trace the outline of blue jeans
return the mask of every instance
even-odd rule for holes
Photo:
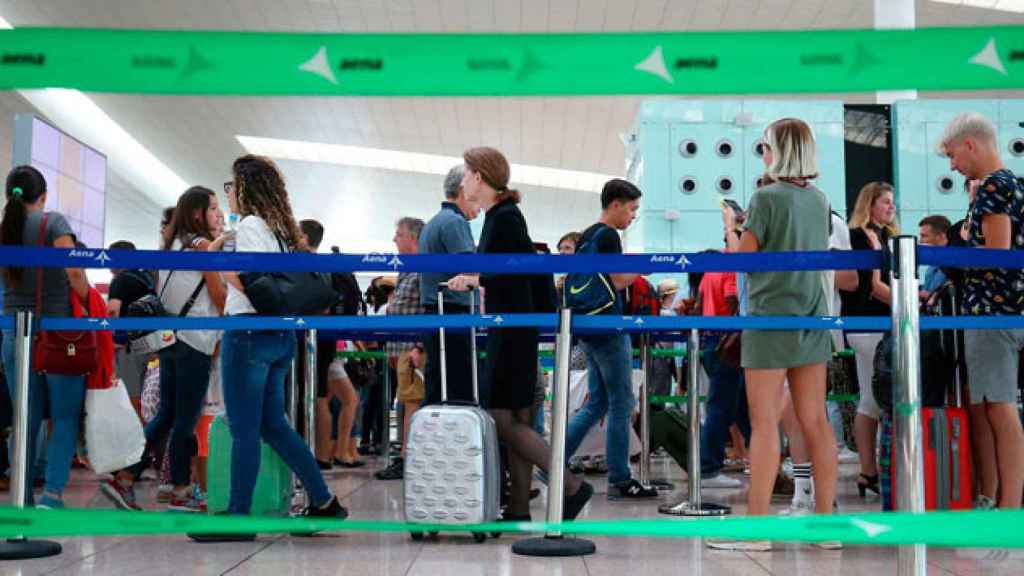
[[[85,377],[48,374],[31,372],[29,384],[28,462],[35,462],[36,440],[42,424],[44,405],[48,405],[53,428],[47,449],[47,462],[45,476],[45,490],[54,494],[62,494],[70,475],[70,469],[77,445],[80,421],[85,393]],[[8,390],[13,402],[17,407],[16,396],[15,340],[13,331],[4,331],[2,351]],[[35,476],[33,466],[29,466],[27,482],[31,487]],[[26,505],[31,506],[34,501],[30,488],[25,500]]]
[[[750,435],[750,424],[745,393],[744,380],[741,370],[735,369],[721,362],[715,350],[720,337],[708,336],[704,343],[705,348],[702,354],[703,365],[709,377],[709,392],[706,405],[706,417],[701,436],[701,477],[711,477],[717,475],[724,466],[725,446],[729,436],[729,428],[735,422],[749,443]]]
[[[170,467],[172,483],[177,486],[188,486],[191,482],[191,459],[197,452],[197,443],[194,432],[203,407],[208,389],[212,358],[179,340],[173,345],[160,351],[160,402],[158,412],[145,428],[147,455],[163,444],[165,438],[170,432]]]
[[[606,456],[609,472],[608,481],[612,486],[628,482],[631,478],[629,463],[629,439],[632,413],[635,403],[632,387],[632,349],[629,335],[614,335],[597,337],[581,338],[580,343],[584,350],[587,358],[589,397],[585,405],[569,422],[567,433],[566,459],[570,459],[582,443],[589,431],[608,414]]]
[[[296,348],[295,333],[288,331],[246,331],[242,332],[226,332],[222,341],[222,381],[225,406],[232,439],[229,512],[233,514],[249,514],[260,465],[260,437],[266,442],[297,475],[308,492],[314,505],[323,505],[331,496],[312,454],[302,439],[287,421],[285,414],[285,383]]]

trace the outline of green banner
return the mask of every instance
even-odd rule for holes
[[[23,28],[0,32],[0,89],[62,87],[89,91],[169,94],[437,96],[655,94],[731,94],[864,91],[902,89],[943,90],[1024,88],[1024,26],[995,27],[771,32],[690,32],[668,33],[472,35],[428,34],[319,34]]]
[[[529,523],[496,523],[468,526],[416,525],[393,521],[309,519],[294,518],[211,516],[199,514],[171,514],[160,512],[131,512],[112,510],[55,510],[17,509],[0,507],[0,538],[26,537],[31,538],[85,536],[137,536],[161,534],[254,532],[265,533],[298,533],[316,531],[351,532],[403,532],[414,531],[530,533],[558,529],[572,533],[598,536],[691,538],[698,537],[750,538],[780,541],[815,541],[838,540],[846,544],[893,545],[918,543],[946,547],[989,547],[1024,548],[1024,534],[1018,528],[1024,520],[1024,511],[940,512],[917,515],[908,513],[871,513],[847,515],[780,517],[732,517],[710,521],[689,521],[674,519],[579,521],[565,524]]]

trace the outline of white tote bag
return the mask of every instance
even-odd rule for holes
[[[85,401],[86,416],[85,427],[85,437],[89,461],[92,468],[98,474],[108,473],[137,463],[141,460],[145,447],[145,437],[139,417],[132,404],[123,381],[119,380],[114,386],[107,389],[87,390]]]

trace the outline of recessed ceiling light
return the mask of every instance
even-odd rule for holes
[[[446,175],[451,167],[464,163],[461,157],[427,154],[393,150],[292,140],[237,135],[236,138],[249,153],[280,159],[429,174]],[[512,183],[560,189],[575,190],[599,193],[605,182],[617,176],[593,172],[570,170],[532,165],[510,164]]]

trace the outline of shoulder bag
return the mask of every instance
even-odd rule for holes
[[[324,276],[314,272],[247,272],[239,275],[246,295],[254,308],[260,315],[271,316],[293,316],[322,314],[338,301],[338,295]],[[288,253],[280,239],[274,236],[282,252]]]

